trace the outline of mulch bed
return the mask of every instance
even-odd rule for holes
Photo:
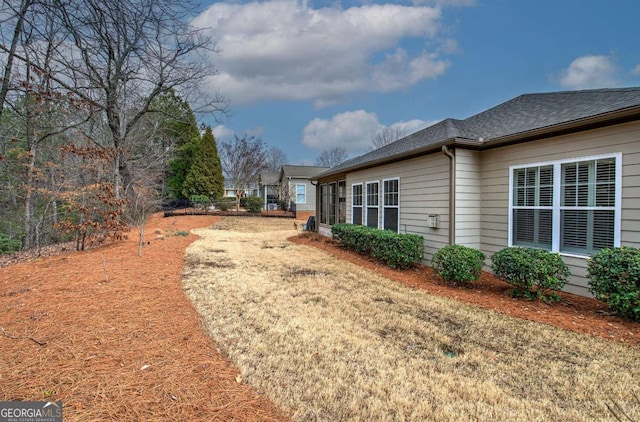
[[[399,282],[409,287],[424,290],[435,295],[448,297],[515,317],[556,326],[566,330],[596,336],[634,346],[640,346],[640,324],[611,315],[606,304],[595,299],[562,292],[560,303],[547,304],[543,302],[511,297],[509,293],[510,285],[488,273],[483,273],[479,281],[474,283],[471,288],[449,284],[436,274],[432,268],[423,265],[407,270],[393,270],[371,259],[340,247],[330,239],[306,234],[289,238],[290,241],[322,249],[335,256],[371,270],[383,276]]]
[[[197,238],[192,234],[184,235],[189,229],[213,225],[220,217],[196,216],[163,218],[156,216],[147,223],[143,256],[137,257],[137,232],[131,232],[129,240],[82,252],[68,253],[71,248],[38,251],[42,255],[64,252],[44,259],[36,253],[6,257],[0,268],[0,401],[63,401],[64,421],[91,420],[275,421],[288,420],[288,415],[241,381],[238,371],[220,351],[201,327],[200,319],[182,290],[180,280],[186,247]]]

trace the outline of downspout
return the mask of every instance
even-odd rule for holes
[[[455,186],[455,156],[453,152],[446,145],[442,145],[442,151],[449,159],[450,164],[449,167],[449,234],[448,232],[449,240],[449,245],[455,244],[455,193],[456,195]]]

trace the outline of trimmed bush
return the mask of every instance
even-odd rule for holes
[[[341,246],[359,253],[370,256],[379,260],[390,268],[408,268],[421,261],[424,255],[424,245],[422,236],[411,234],[398,234],[390,231],[371,228],[364,226],[340,223],[332,226],[332,233],[334,238],[337,239]]]
[[[200,209],[206,209],[211,203],[211,201],[209,197],[205,195],[192,195],[189,199],[193,204],[195,208]]]
[[[492,255],[492,269],[495,275],[515,287],[511,294],[516,297],[525,297],[531,299],[541,299],[545,301],[559,300],[559,296],[549,291],[558,291],[562,289],[568,280],[570,273],[568,267],[557,253],[535,248],[519,247],[508,247]]]
[[[445,280],[457,283],[470,283],[479,279],[485,259],[485,254],[476,249],[462,245],[449,245],[437,251],[432,258],[432,266],[438,273]]]
[[[588,273],[590,290],[597,299],[607,303],[609,307],[620,315],[633,320],[640,321],[640,249],[631,247],[619,247],[621,248],[602,249],[588,260]]]
[[[11,238],[4,233],[0,233],[0,254],[12,253],[12,252],[21,250],[22,245],[21,240],[16,240]]]
[[[262,198],[258,197],[246,197],[244,202],[244,206],[247,211],[253,213],[260,213],[264,204],[264,202]]]

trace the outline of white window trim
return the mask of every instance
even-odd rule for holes
[[[619,247],[621,235],[622,171],[622,152],[608,154],[596,155],[550,161],[513,165],[509,167],[508,204],[508,246],[512,248],[513,244],[513,178],[514,170],[522,168],[547,166],[552,165],[554,169],[552,217],[552,247],[551,252],[559,253],[563,256],[587,259],[589,255],[573,253],[560,252],[560,211],[568,207],[561,206],[561,164],[597,160],[611,158],[615,158],[616,162],[615,197],[615,207],[585,207],[585,209],[614,209],[614,247]],[[550,207],[529,207],[532,208],[548,209]]]
[[[365,190],[364,186],[362,182],[358,182],[360,183],[352,183],[351,186],[351,217],[350,215],[351,224],[355,224],[353,220],[354,212],[353,212],[355,207],[360,207],[361,209],[361,220],[362,220],[360,224],[363,225],[364,220],[365,198]],[[355,186],[361,186],[361,198],[362,204],[358,206],[359,205],[354,205],[354,201],[353,188]]]
[[[379,180],[373,180],[365,182],[365,188],[363,192],[364,196],[364,201],[363,203],[364,207],[363,211],[367,210],[367,212],[363,214],[363,225],[367,226],[368,217],[368,208],[378,208],[378,215],[376,228],[380,228],[381,221],[380,216],[380,209],[381,199],[380,197],[381,193],[380,184],[381,184]],[[368,201],[368,186],[371,184],[378,184],[378,190],[377,194],[378,198],[378,204],[375,206],[369,206]]]
[[[297,183],[295,184],[296,200],[296,204],[306,204],[307,201],[306,200],[307,195],[306,192],[306,184],[302,183]],[[298,202],[298,186],[302,186],[304,189],[304,194],[303,192],[304,197],[304,201],[300,202]]]
[[[382,186],[382,191],[381,195],[383,200],[379,201],[382,208],[382,218],[381,223],[383,229],[384,227],[385,215],[385,208],[394,208],[398,209],[397,218],[397,233],[399,233],[400,227],[400,177],[393,177],[391,178],[383,179],[381,184]],[[398,183],[398,188],[397,192],[398,196],[398,205],[390,205],[388,206],[384,204],[385,196],[385,191],[384,187],[386,181],[392,181],[397,179]]]

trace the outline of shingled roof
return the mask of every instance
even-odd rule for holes
[[[283,165],[281,169],[282,174],[286,177],[297,179],[304,179],[311,178],[329,169],[328,167],[313,166],[291,165]]]
[[[531,140],[563,131],[578,130],[592,124],[618,118],[623,113],[634,119],[640,118],[640,87],[587,90],[530,94],[525,94],[463,120],[447,119],[398,140],[392,143],[343,163],[317,176],[318,178],[374,166],[388,162],[438,150],[444,145],[462,145],[468,148],[484,149],[506,144]]]

